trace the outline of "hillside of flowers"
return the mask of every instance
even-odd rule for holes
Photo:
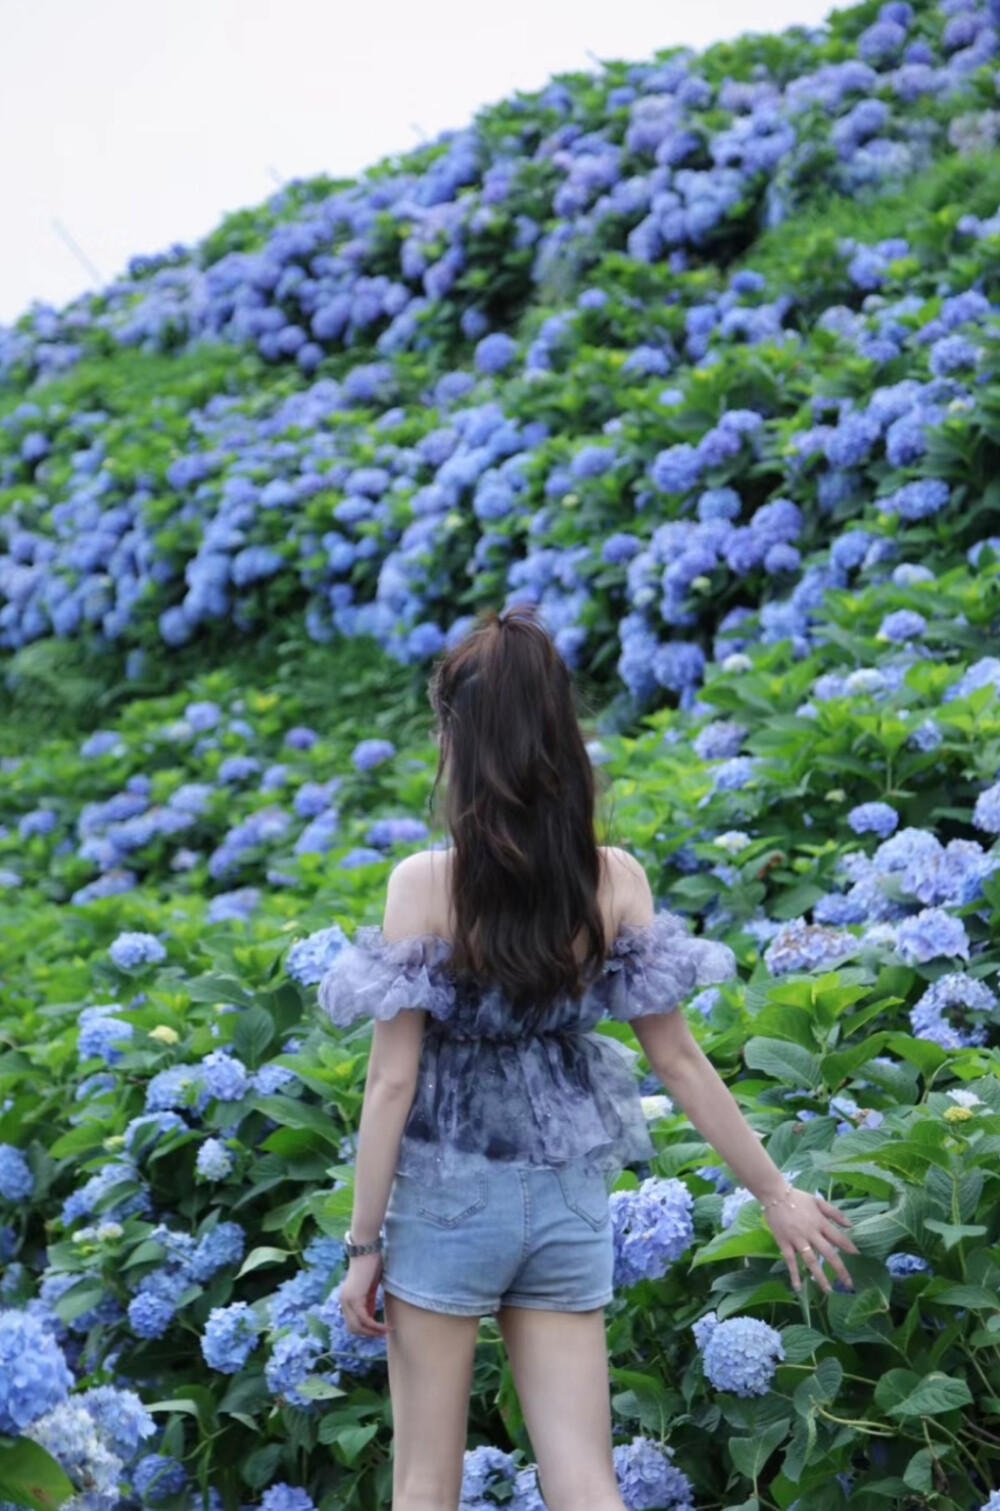
[[[833,13],[826,24],[561,77],[351,181],[301,180],[192,245],[134,258],[121,278],[59,310],[36,302],[0,339],[0,1511],[381,1511],[391,1501],[391,1423],[384,1347],[347,1335],[337,1306],[370,1028],[333,1029],[316,1007],[319,978],[360,924],[380,922],[389,872],[406,853],[447,842],[430,797],[437,759],[425,686],[434,660],[486,605],[535,602],[577,680],[605,842],[625,845],[644,862],[658,903],[734,949],[740,974],[684,1005],[693,1031],[790,1182],[828,1197],[852,1217],[854,1289],[795,1291],[762,1211],[640,1059],[636,1065],[657,1157],[622,1174],[612,1195],[617,1296],[607,1313],[617,1478],[627,1511],[1000,1511],[1000,6],[891,0]],[[461,1511],[545,1511],[542,1490],[495,1323],[484,1319],[476,1353]]]

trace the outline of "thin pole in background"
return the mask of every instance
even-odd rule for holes
[[[51,223],[52,227],[68,246],[81,264],[95,281],[97,288],[103,287],[107,282],[96,267],[82,250],[68,231],[57,218],[53,217]]]

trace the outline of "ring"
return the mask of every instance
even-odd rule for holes
[[[803,1253],[808,1252],[812,1252],[812,1245],[805,1245],[802,1251]]]

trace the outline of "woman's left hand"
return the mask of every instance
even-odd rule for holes
[[[373,1254],[350,1259],[348,1271],[340,1290],[340,1302],[347,1332],[362,1336],[382,1336],[390,1330],[388,1324],[375,1319],[376,1294],[383,1270],[382,1254]]]

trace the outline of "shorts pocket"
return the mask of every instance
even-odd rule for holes
[[[600,1172],[587,1172],[577,1165],[571,1164],[555,1168],[564,1199],[569,1209],[586,1220],[596,1231],[608,1225],[610,1217],[609,1195],[605,1176]]]
[[[435,1185],[414,1181],[412,1188],[416,1209],[421,1215],[437,1225],[447,1228],[457,1227],[487,1205],[488,1183],[486,1173],[463,1176]]]

